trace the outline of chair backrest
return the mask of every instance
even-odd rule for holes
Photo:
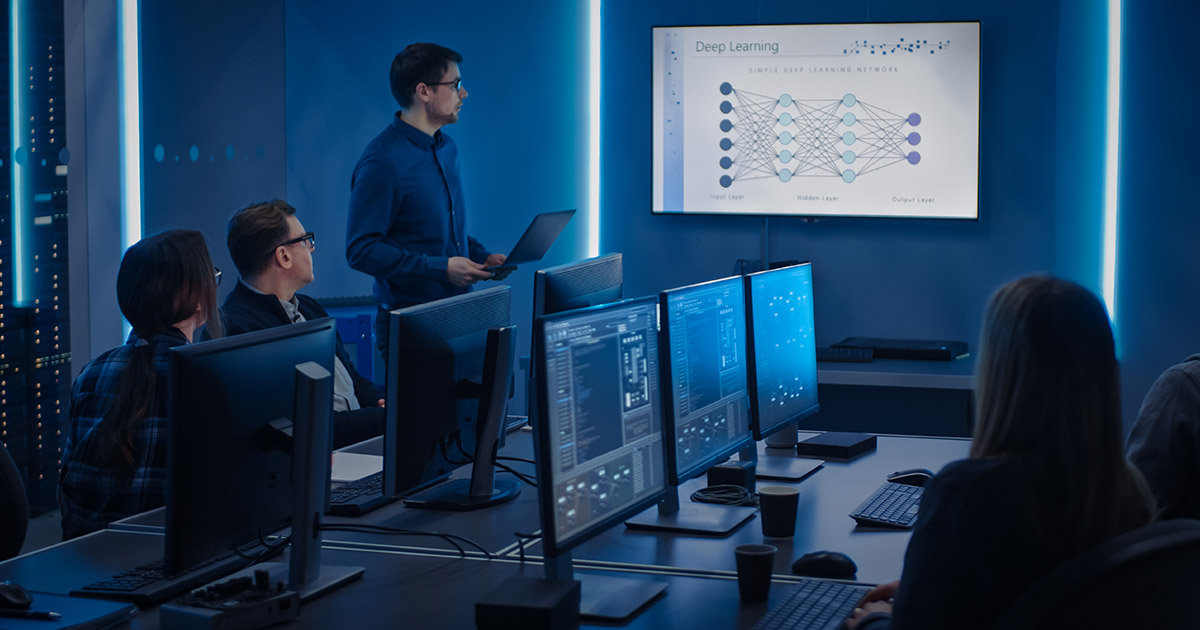
[[[18,555],[26,537],[29,515],[27,497],[21,477],[15,463],[4,446],[0,444],[0,561],[5,560]]]
[[[1150,524],[1114,538],[1067,562],[1032,585],[992,626],[998,630],[1054,628],[1121,629],[1151,627],[1178,628],[1200,628],[1200,607],[1191,599],[1200,593],[1200,520],[1175,519]]]

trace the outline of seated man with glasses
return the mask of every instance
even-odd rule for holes
[[[306,231],[295,215],[296,210],[284,201],[273,200],[243,208],[229,222],[227,240],[228,249],[241,277],[220,308],[227,336],[325,317],[327,313],[314,299],[295,292],[314,281],[312,253],[315,248],[315,234]],[[371,381],[357,372],[339,336],[336,349],[334,379],[334,449],[383,434],[385,421],[383,394]]]

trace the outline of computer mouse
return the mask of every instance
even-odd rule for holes
[[[832,551],[815,551],[803,555],[792,563],[792,572],[799,575],[814,577],[840,579],[849,579],[854,577],[857,571],[857,566],[853,560],[844,553]]]
[[[887,481],[906,485],[919,486],[924,486],[935,474],[927,469],[915,468],[894,472],[887,477]]]
[[[0,608],[9,609],[25,610],[29,608],[32,602],[32,597],[25,589],[18,585],[9,581],[0,581]]]

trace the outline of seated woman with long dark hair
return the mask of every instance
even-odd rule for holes
[[[71,403],[69,435],[64,450],[59,492],[64,540],[106,527],[108,523],[165,504],[166,474],[167,353],[170,348],[190,343],[195,330],[207,322],[210,336],[221,336],[216,307],[217,270],[212,264],[202,233],[191,230],[172,230],[142,239],[127,250],[118,270],[117,293],[119,308],[134,330],[125,344],[100,355],[83,368],[74,384]]]
[[[999,289],[990,299],[983,326],[977,370],[975,431],[969,458],[949,464],[927,484],[917,523],[907,550],[901,580],[875,588],[846,626],[860,630],[916,628],[923,630],[985,626],[1041,576],[1085,550],[1153,519],[1153,502],[1140,475],[1126,462],[1122,447],[1118,370],[1111,329],[1105,308],[1093,293],[1072,282],[1041,275],[1018,279]]]

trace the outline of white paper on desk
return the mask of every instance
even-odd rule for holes
[[[338,483],[353,481],[382,471],[383,464],[383,457],[378,455],[343,452],[333,452],[331,480]]]

